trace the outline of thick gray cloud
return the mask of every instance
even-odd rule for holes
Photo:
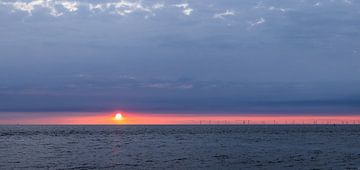
[[[95,111],[109,111],[118,109],[131,111],[156,112],[209,113],[327,113],[358,114],[360,110],[360,33],[360,2],[347,0],[270,0],[256,1],[252,0],[204,1],[147,1],[117,0],[97,1],[83,0],[79,1],[65,0],[0,0],[0,112]]]

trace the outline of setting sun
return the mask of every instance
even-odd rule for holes
[[[121,113],[117,113],[115,116],[115,120],[122,120],[123,117]]]

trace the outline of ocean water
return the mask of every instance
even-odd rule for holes
[[[212,125],[206,126],[182,126],[0,126],[0,169],[251,169],[360,169],[360,125],[339,125],[335,126],[327,125],[289,125],[285,126],[275,125],[253,125],[231,126]]]

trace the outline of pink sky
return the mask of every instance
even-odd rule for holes
[[[63,114],[67,116],[52,116],[52,114],[38,114],[34,116],[31,114],[21,113],[13,113],[14,117],[0,118],[0,124],[249,124],[313,124],[354,124],[352,123],[360,124],[360,115],[346,115],[342,116],[326,115],[319,116],[303,115],[288,115],[274,114],[270,115],[252,114],[226,114],[228,115],[220,114],[160,114],[138,113],[123,113],[123,119],[119,121],[114,119],[116,112],[112,113],[87,114],[85,113],[77,114],[76,113],[70,114]],[[31,117],[25,115],[32,115]]]

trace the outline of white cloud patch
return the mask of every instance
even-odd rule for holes
[[[226,10],[225,12],[219,13],[215,13],[213,17],[213,18],[218,19],[223,19],[228,16],[234,16],[235,14],[235,12],[231,10]]]
[[[22,11],[25,11],[29,13],[30,14],[31,14],[35,7],[36,6],[42,5],[42,2],[40,1],[35,1],[30,3],[20,2],[16,2],[12,4],[14,8],[14,9]]]
[[[8,0],[4,2],[0,1],[0,5],[5,5],[11,7],[13,11],[21,11],[26,12],[31,16],[35,10],[40,9],[47,9],[50,15],[55,16],[60,16],[66,13],[72,13],[77,11],[81,6],[87,8],[91,12],[96,12],[100,11],[105,12],[105,11],[112,14],[125,15],[135,12],[144,12],[151,13],[155,10],[162,9],[165,5],[161,3],[157,3],[148,6],[144,5],[141,1],[121,0],[111,2],[90,3],[92,2],[82,2],[71,0],[43,0],[21,1],[16,1],[16,2]],[[183,9],[188,10],[189,8]]]
[[[282,8],[278,8],[273,6],[269,6],[271,7],[268,7],[268,10],[272,11],[276,11],[285,12],[289,11],[291,9]]]
[[[78,2],[70,1],[62,0],[64,1],[48,0],[32,0],[34,1],[26,2],[20,1],[12,2],[8,1],[6,2],[2,2],[2,5],[11,6],[13,11],[21,11],[26,12],[30,15],[32,15],[35,10],[40,9],[44,9],[48,10],[50,15],[55,16],[60,16],[64,14],[63,12],[74,12],[78,10],[79,3]],[[66,10],[60,13],[59,7],[62,7]]]
[[[146,7],[140,2],[135,2],[123,1],[119,1],[121,2],[107,3],[107,8],[113,8],[115,13],[121,15],[125,15],[138,11],[151,12],[151,9],[150,9]]]
[[[70,12],[74,12],[78,10],[79,3],[78,2],[74,2],[65,1],[61,2],[58,2],[58,4],[60,4]]]
[[[250,28],[260,25],[266,22],[265,18],[262,17],[254,21],[250,21],[249,24],[250,24]]]
[[[165,4],[161,3],[157,3],[153,5],[152,8],[155,9],[161,9],[165,7]]]
[[[103,11],[107,8],[106,5],[107,4],[90,4],[92,3],[88,4],[89,10],[92,12],[99,11]]]
[[[191,9],[188,3],[183,3],[181,4],[176,4],[173,6],[180,8],[184,9],[183,10],[183,12],[182,10],[183,14],[188,15],[186,16],[190,16],[193,11],[192,7]]]
[[[253,7],[256,9],[261,9],[271,11],[287,12],[291,10],[292,9],[286,8],[282,8],[273,6],[269,6],[263,5],[265,4],[261,2],[259,3],[255,6]]]
[[[30,15],[37,14],[40,12],[56,17],[62,16],[68,14],[77,15],[88,14],[91,16],[98,14],[125,16],[135,13],[139,13],[143,15],[145,19],[155,16],[158,16],[157,12],[165,8],[173,9],[175,8],[178,10],[168,10],[165,12],[176,12],[179,16],[181,11],[184,16],[189,16],[193,14],[194,10],[192,5],[186,1],[178,0],[178,3],[175,2],[169,3],[157,0],[152,2],[140,0],[100,0],[96,1],[92,0],[0,0],[0,6],[5,6],[5,9],[10,9],[7,11],[16,12],[23,12]],[[253,14],[256,16],[264,16],[272,15],[272,13],[285,13],[288,11],[294,11],[299,10],[297,6],[289,6],[286,4],[275,3],[277,4],[270,4],[271,1],[265,1],[256,4],[255,6],[251,5],[244,9],[221,6],[209,5],[204,4],[203,8],[199,6],[199,12],[209,12],[210,14],[209,18],[218,19],[224,19],[238,15],[237,11],[242,11],[245,15],[243,16],[249,16]],[[328,2],[319,0],[310,1],[308,6],[312,8],[325,5]],[[347,6],[355,3],[355,0],[328,0],[330,1],[344,4]],[[252,27],[261,24],[265,22],[265,18],[261,18],[257,21],[248,22]],[[245,22],[252,19],[245,19],[241,22]],[[224,11],[217,11],[220,9],[224,9]]]

